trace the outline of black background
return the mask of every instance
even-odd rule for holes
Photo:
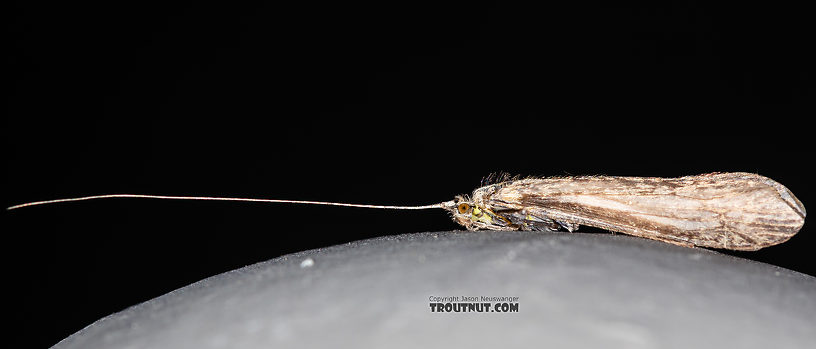
[[[89,4],[27,2],[10,12],[6,117],[4,122],[5,186],[4,204],[107,193],[234,196],[407,205],[439,202],[472,190],[491,171],[528,175],[602,174],[670,177],[717,171],[749,171],[769,176],[790,188],[806,206],[813,203],[809,117],[814,115],[813,21],[805,8],[739,2],[732,5],[687,2],[627,4],[580,2],[536,7],[474,2],[450,3],[410,1],[241,5],[195,2],[172,4],[102,2]],[[12,314],[21,326],[13,332],[30,347],[45,348],[100,318],[210,276],[289,253],[384,235],[458,228],[443,211],[392,211],[288,205],[114,199],[29,208],[3,213],[5,287]],[[750,253],[730,253],[814,275],[812,230],[807,223],[800,233],[785,244]]]

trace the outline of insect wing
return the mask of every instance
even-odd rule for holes
[[[580,224],[681,245],[746,250],[754,250],[786,241],[800,229],[804,222],[805,210],[801,203],[781,184],[762,176],[746,173],[722,173],[669,179],[645,177],[612,177],[604,176],[533,179],[510,182],[490,196],[491,204],[517,210],[524,215],[569,224]]]

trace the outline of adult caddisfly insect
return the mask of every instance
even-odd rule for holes
[[[690,247],[695,246],[739,250],[755,250],[784,242],[798,232],[804,223],[806,212],[804,206],[786,187],[766,177],[749,173],[713,173],[676,178],[595,176],[580,176],[507,180],[477,188],[470,196],[458,196],[453,200],[425,206],[392,206],[292,200],[115,194],[34,202],[8,207],[12,209],[45,204],[107,198],[140,198],[235,201],[309,204],[388,209],[422,209],[441,208],[450,212],[454,220],[469,230],[512,230],[555,231],[563,229],[572,232],[584,225]]]

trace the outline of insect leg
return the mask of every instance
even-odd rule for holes
[[[647,237],[645,236],[641,236],[648,239],[660,241],[680,246],[692,248],[696,246],[693,243],[674,238],[670,238],[666,237],[667,238],[657,236],[655,235],[651,235]]]
[[[554,221],[557,223],[562,227],[567,230],[567,231],[572,232],[576,231],[579,227],[579,224],[574,222],[560,221]]]
[[[502,215],[521,230],[528,231],[557,231],[563,226],[551,219],[532,215],[525,210],[518,210],[511,212],[502,212]]]

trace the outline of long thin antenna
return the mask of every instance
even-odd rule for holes
[[[100,199],[117,198],[135,198],[158,199],[183,200],[231,201],[273,203],[282,203],[337,206],[380,209],[409,210],[416,210],[438,208],[444,208],[452,205],[452,201],[448,201],[435,204],[420,206],[399,206],[377,205],[314,201],[292,200],[262,199],[246,198],[218,197],[173,196],[155,195],[127,194],[108,194],[106,195],[100,195],[72,198],[49,200],[26,203],[8,207],[7,210],[12,210],[26,207],[49,204]]]

